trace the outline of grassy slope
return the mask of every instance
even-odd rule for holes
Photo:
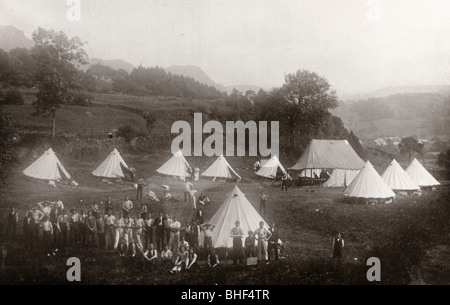
[[[394,205],[366,206],[357,206],[341,203],[340,189],[309,188],[291,189],[287,192],[280,192],[279,187],[271,187],[269,182],[253,179],[251,169],[254,159],[233,157],[227,159],[243,178],[239,186],[253,204],[258,208],[258,194],[262,187],[268,192],[269,200],[266,219],[279,224],[281,237],[288,245],[283,255],[286,259],[278,263],[250,270],[224,266],[214,273],[201,269],[191,274],[181,274],[175,278],[162,271],[141,273],[136,270],[136,262],[120,259],[115,252],[91,251],[84,249],[75,249],[59,257],[47,259],[40,255],[29,257],[18,247],[11,247],[6,263],[7,269],[1,278],[2,283],[34,283],[38,281],[49,283],[65,283],[65,258],[78,255],[83,263],[83,283],[133,283],[137,284],[200,283],[242,284],[255,283],[281,283],[301,284],[328,283],[365,283],[365,266],[361,263],[368,252],[378,245],[380,239],[389,240],[399,229],[399,225],[419,220],[423,208],[447,193],[443,190],[422,197],[400,198]],[[136,108],[145,111],[154,111],[158,116],[157,132],[166,132],[174,117],[184,118],[189,116],[188,111],[193,108],[207,106],[209,102],[193,102],[177,100],[161,100],[156,98],[123,97],[99,95],[95,98],[96,105],[90,107],[64,106],[58,111],[58,132],[71,134],[98,136],[128,123],[144,129],[145,122],[140,114],[113,107],[117,105]],[[61,185],[54,189],[39,181],[24,176],[20,173],[32,160],[21,160],[23,164],[15,164],[7,186],[2,188],[2,203],[0,213],[5,213],[8,206],[18,206],[22,216],[26,207],[38,201],[61,199],[68,208],[77,205],[80,199],[84,199],[86,210],[91,202],[102,200],[111,194],[117,205],[125,193],[133,197],[134,192],[129,183],[117,183],[110,187],[89,174],[107,155],[103,156],[78,159],[67,156],[59,157],[66,168],[80,184],[78,188]],[[170,156],[169,151],[135,155],[123,153],[124,160],[150,181],[150,188],[160,194],[164,183],[170,185],[176,198],[182,198],[182,182],[171,178],[155,175],[155,170]],[[426,267],[425,280],[429,283],[450,282],[448,261],[442,258],[442,253],[448,252],[448,247],[437,244],[432,246],[423,263]],[[214,205],[204,208],[206,218],[212,216],[234,184],[202,179],[195,187],[199,190],[206,190]],[[6,106],[7,112],[12,113],[18,122],[30,130],[50,129],[50,119],[31,116],[32,109],[28,102],[25,106]],[[330,253],[332,234],[337,230],[345,232],[346,245],[345,272],[334,272],[328,259]],[[191,217],[191,206],[183,203],[168,203],[163,206],[151,204],[150,211],[155,212],[162,208],[172,215],[178,215],[183,222]],[[369,158],[381,174],[390,161],[389,157],[371,152]],[[209,157],[187,157],[189,163],[199,165],[202,171],[214,161]],[[406,160],[399,160],[406,166]],[[292,164],[283,164],[288,167]]]

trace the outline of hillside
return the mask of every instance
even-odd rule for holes
[[[102,65],[107,66],[115,70],[119,70],[122,69],[129,73],[133,70],[134,66],[131,64],[125,61],[120,59],[106,60],[101,59],[97,58],[90,58],[88,61],[90,66],[98,64]]]
[[[450,132],[448,127],[448,123],[450,119],[450,98],[444,95],[433,93],[409,93],[405,94],[390,95],[382,98],[373,98],[352,103],[342,103],[331,112],[342,119],[346,127],[355,132],[356,135],[362,138],[374,138],[382,136],[395,136],[404,137],[408,136],[425,137],[430,137],[436,135],[441,135],[448,136]]]
[[[450,96],[450,85],[438,85],[434,86],[428,85],[428,86],[425,85],[421,86],[391,86],[385,87],[369,92],[358,94],[344,94],[341,99],[348,103],[356,102],[360,100],[375,98],[381,98],[386,97],[391,95],[404,94],[410,94],[419,93],[417,94],[426,93],[433,93]]]
[[[30,48],[34,45],[33,41],[26,37],[23,31],[20,30],[13,26],[0,26],[0,49],[4,49],[4,50],[8,51],[15,48]]]
[[[226,87],[215,82],[200,68],[196,66],[190,65],[173,65],[164,69],[173,74],[181,75],[192,78],[201,83],[215,88],[220,91],[224,92],[226,91]]]

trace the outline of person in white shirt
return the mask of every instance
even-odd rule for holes
[[[46,250],[46,256],[50,256],[52,252],[55,255],[52,243],[53,228],[53,224],[50,221],[48,216],[44,216],[44,217],[40,225],[42,229],[44,245]]]
[[[76,208],[71,209],[70,223],[70,227],[69,225],[70,231],[70,237],[71,247],[75,246],[78,242],[80,238],[79,234],[80,228],[80,216],[77,212]]]
[[[163,251],[161,253],[161,258],[168,259],[172,259],[173,255],[172,251],[170,250],[168,244]]]
[[[137,217],[134,223],[134,229],[133,231],[134,239],[136,246],[137,246],[143,249],[143,241],[142,243],[143,237],[143,233],[145,225],[144,219],[141,216],[138,212]]]
[[[119,245],[119,243],[123,238],[123,233],[125,224],[124,221],[122,214],[119,214],[121,215],[117,218],[116,219],[114,227],[115,227],[115,236],[114,249],[117,249]],[[121,252],[118,253],[120,254],[118,255],[123,256]]]
[[[270,238],[272,234],[269,230],[264,227],[264,223],[262,220],[259,224],[260,226],[259,228],[255,230],[254,234],[258,241],[257,247],[257,251],[258,261],[263,261],[268,260],[267,246],[267,242]]]
[[[180,231],[181,225],[177,218],[177,216],[175,216],[173,220],[170,224],[170,230],[169,249],[170,249],[174,252],[176,252],[178,251],[180,235]]]
[[[135,245],[133,237],[134,221],[133,219],[128,216],[130,215],[125,215],[123,219],[124,225],[123,233],[123,237],[119,249],[121,252],[122,256],[124,256],[124,254],[129,252],[130,247],[131,247],[132,253],[132,257],[136,256],[136,252]]]
[[[193,184],[188,181],[186,181],[184,191],[184,199],[185,203],[186,201],[190,202],[191,198],[191,191],[194,189]]]
[[[129,214],[133,208],[133,204],[131,200],[129,200],[128,196],[125,196],[124,199],[123,205],[122,205],[124,213],[128,213]]]
[[[112,214],[112,210],[108,208],[107,213],[104,217],[105,231],[105,251],[109,248],[114,248],[115,236],[115,234],[114,225],[116,221],[116,217]]]

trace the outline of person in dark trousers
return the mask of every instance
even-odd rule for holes
[[[275,226],[275,224],[273,221],[272,224],[269,230],[272,234],[269,240],[268,241],[269,245],[268,246],[268,260],[272,259],[271,258],[272,252],[273,249],[274,255],[274,259],[277,260],[279,259],[279,242],[278,244],[279,236],[278,230]]]
[[[332,257],[337,259],[341,259],[342,257],[342,250],[344,247],[344,241],[342,237],[340,232],[338,232],[336,236],[333,240],[333,242],[332,246],[333,252]]]
[[[261,191],[260,198],[260,215],[264,217],[265,215],[266,206],[267,200],[267,196],[264,191]]]
[[[287,192],[288,175],[287,171],[283,176],[282,178],[281,185],[281,190],[283,191],[284,188]]]
[[[16,211],[14,207],[11,207],[7,217],[7,222],[6,235],[11,237],[14,239],[16,234],[17,222],[18,224],[19,218],[18,214]]]
[[[145,184],[145,182],[143,178],[139,178],[137,181],[137,188],[136,201],[141,201],[142,199],[143,192],[143,188]]]
[[[24,241],[25,245],[25,249],[27,252],[27,250],[31,252],[33,249],[33,233],[34,221],[32,215],[33,211],[29,210],[25,216],[23,222]]]
[[[255,237],[253,231],[249,230],[251,231],[248,231],[248,236],[245,240],[245,253],[247,258],[250,257],[256,257]]]
[[[157,251],[160,252],[164,249],[165,242],[164,241],[164,217],[162,212],[160,212],[158,217],[155,220],[153,224],[155,231],[156,239]]]
[[[231,229],[231,235],[229,236],[233,238],[233,264],[237,264],[238,260],[242,265],[243,261],[243,249],[242,238],[244,237],[244,233],[240,227],[240,221],[236,221],[235,223],[235,227]]]

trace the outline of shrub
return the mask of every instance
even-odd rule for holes
[[[126,126],[119,127],[117,132],[117,136],[122,138],[124,139],[126,143],[130,143],[134,138],[141,136],[145,135],[144,134],[142,131],[136,128],[129,125],[124,125]]]
[[[7,90],[4,96],[3,102],[4,104],[13,105],[23,105],[24,103],[24,99],[22,95],[19,90],[15,89],[11,89]],[[1,101],[1,96],[0,99]]]

